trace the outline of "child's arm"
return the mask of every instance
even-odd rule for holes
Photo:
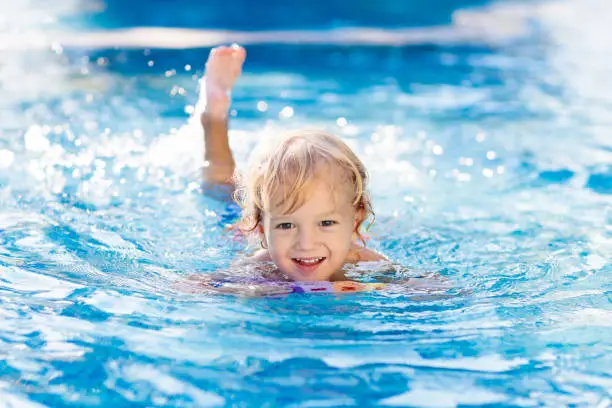
[[[204,133],[204,158],[205,162],[202,172],[204,187],[207,191],[217,196],[219,192],[232,194],[234,183],[235,162],[229,145],[228,134],[228,124],[229,110],[231,101],[230,94],[234,84],[240,75],[247,52],[240,46],[234,45],[230,47],[221,46],[211,50],[206,66],[204,79],[206,99],[206,108],[200,118]]]
[[[221,278],[202,274],[200,275],[193,275],[179,281],[173,285],[174,289],[184,293],[197,294],[219,294],[232,295],[249,298],[266,297],[274,297],[285,296],[293,292],[293,288],[289,285],[269,285],[253,283],[253,284],[228,282]]]

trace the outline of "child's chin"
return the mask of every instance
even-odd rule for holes
[[[318,273],[310,275],[306,275],[300,274],[292,277],[295,281],[306,282],[313,282],[328,281],[331,277],[326,274]]]
[[[284,273],[295,281],[302,282],[310,282],[325,281],[329,279],[332,274],[328,274],[325,267],[321,268],[321,266],[328,266],[326,265],[321,265],[316,269],[311,271],[305,270],[299,270],[302,268],[286,268],[290,270]]]
[[[325,280],[325,279],[321,277],[319,273],[307,274],[300,273],[300,271],[292,270],[288,271],[283,271],[286,276],[287,276],[294,281],[299,282],[314,282],[318,281]]]

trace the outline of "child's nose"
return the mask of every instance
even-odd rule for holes
[[[303,229],[299,231],[298,241],[298,245],[299,249],[306,251],[307,250],[314,249],[316,245],[317,237],[316,239],[316,234],[313,230]]]

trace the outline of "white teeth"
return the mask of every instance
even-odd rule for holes
[[[299,262],[309,264],[314,264],[319,262],[323,260],[325,258],[321,257],[319,258],[294,258]]]

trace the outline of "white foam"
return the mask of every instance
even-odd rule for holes
[[[49,149],[50,143],[46,136],[46,133],[43,127],[38,125],[32,125],[24,135],[26,149],[31,151],[38,152],[43,152]]]
[[[409,365],[413,367],[423,367],[456,370],[492,372],[500,373],[509,371],[528,363],[527,359],[520,358],[506,359],[499,355],[495,354],[479,357],[468,357],[453,359],[424,359],[415,352],[411,350],[404,350],[402,353],[396,352],[392,355],[373,355],[369,356],[361,355],[357,357],[353,355],[342,355],[340,352],[333,356],[328,356],[321,358],[328,364],[337,367],[353,367],[371,363],[379,363]]]
[[[158,392],[165,396],[170,396],[186,394],[190,397],[197,406],[204,407],[213,407],[225,405],[225,399],[214,393],[203,390],[189,383],[183,381],[169,374],[150,365],[138,364],[133,364],[119,365],[115,360],[109,364],[109,370],[111,374],[106,381],[107,387],[122,392],[123,390],[121,386],[115,378],[120,378],[124,381],[139,382],[147,382]],[[136,396],[130,393],[131,399],[136,400]]]
[[[0,169],[10,167],[14,161],[15,154],[10,150],[4,149],[0,149]]]
[[[5,387],[8,387],[8,383],[4,382],[0,384],[0,408],[44,408],[45,406],[37,403],[30,400],[25,396],[18,395],[7,392],[1,389]]]
[[[412,406],[417,405],[423,407],[448,407],[460,405],[475,405],[500,403],[506,399],[504,395],[496,393],[483,389],[471,387],[453,390],[437,388],[437,389],[419,386],[405,393],[385,399],[381,401],[382,405],[393,406]]]
[[[51,299],[64,299],[75,290],[84,287],[81,285],[62,280],[52,277],[26,271],[16,267],[4,268],[0,266],[0,274],[6,282],[6,287],[21,291],[32,292],[37,292],[34,296],[38,298]]]

